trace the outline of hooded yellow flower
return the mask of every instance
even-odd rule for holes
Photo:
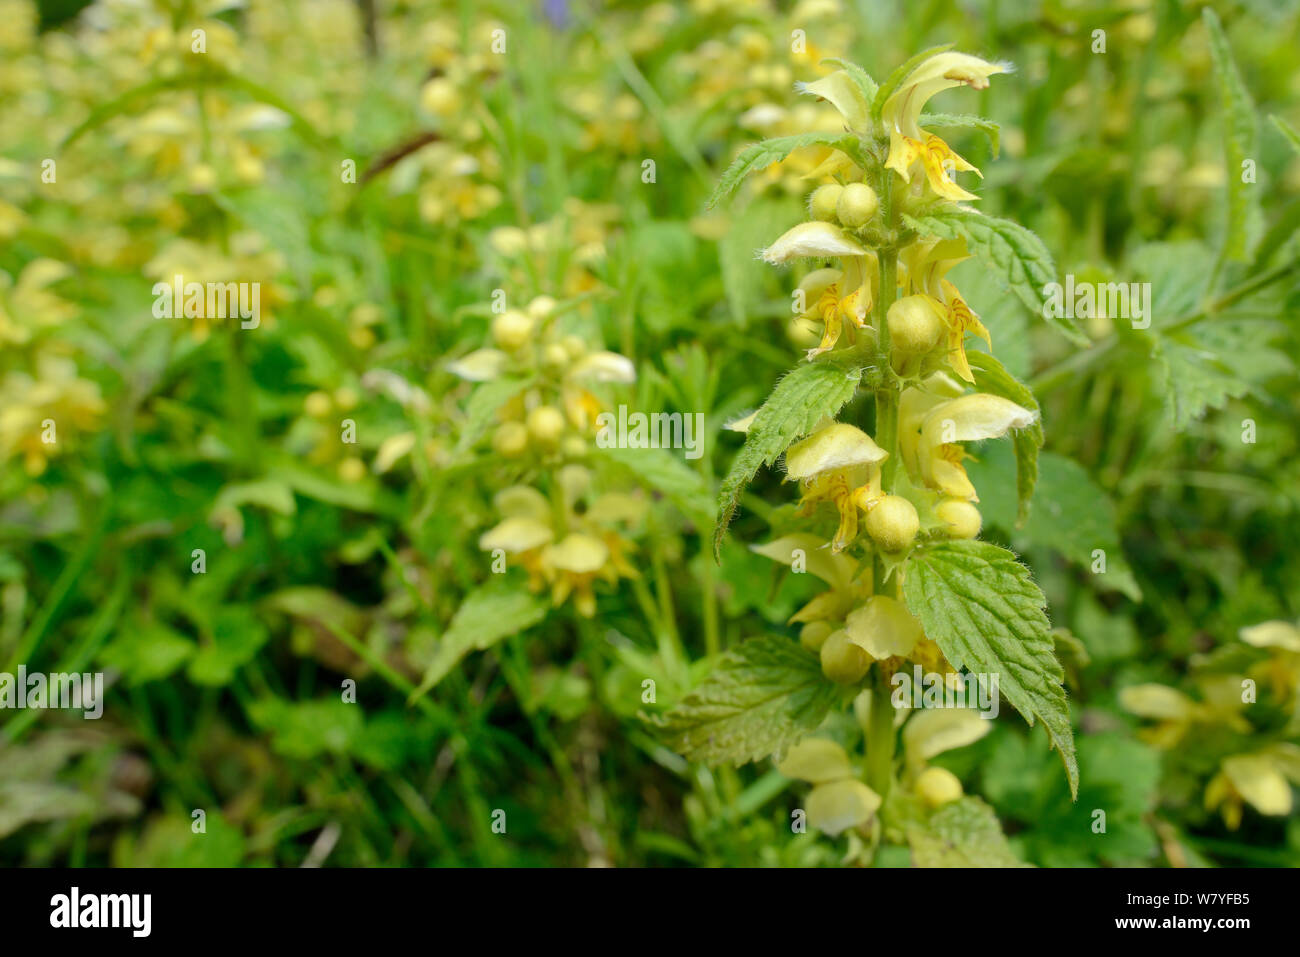
[[[899,88],[884,104],[882,115],[890,136],[890,150],[886,167],[894,170],[909,184],[913,171],[919,166],[934,193],[948,200],[972,200],[978,198],[958,186],[949,176],[949,171],[979,171],[956,153],[939,136],[923,131],[919,125],[920,115],[927,101],[941,91],[963,85],[979,90],[987,88],[989,76],[1008,71],[1007,65],[988,62],[968,54],[945,52],[928,58],[910,73]]]
[[[857,535],[857,508],[865,508],[880,495],[880,463],[889,456],[865,433],[853,426],[843,423],[830,423],[791,447],[786,454],[787,478],[800,481],[803,491],[802,503],[806,511],[819,502],[830,501],[840,514],[840,522],[831,547],[834,552],[842,551]]]
[[[954,498],[978,502],[978,496],[962,464],[967,454],[959,443],[1000,437],[1011,430],[1026,428],[1036,421],[1038,414],[999,396],[977,393],[947,399],[923,389],[912,388],[904,391],[900,404],[900,454],[910,475],[926,486]],[[926,382],[943,384],[946,377],[932,376]]]
[[[781,537],[763,545],[750,545],[751,551],[792,567],[799,558],[804,570],[817,576],[831,586],[830,590],[817,596],[790,618],[790,622],[841,621],[857,603],[871,594],[872,584],[869,572],[859,579],[859,562],[850,556],[827,548],[823,539],[808,533],[797,533]]]
[[[1231,756],[1223,760],[1218,773],[1206,788],[1205,805],[1207,810],[1219,809],[1229,830],[1236,830],[1240,825],[1244,803],[1248,803],[1261,814],[1273,816],[1289,816],[1293,804],[1291,784],[1300,785],[1300,747],[1290,742],[1279,742],[1256,752]]]
[[[947,329],[948,361],[953,370],[965,381],[973,383],[974,379],[965,352],[964,340],[967,333],[975,334],[991,347],[991,338],[987,329],[945,275],[953,267],[970,257],[964,239],[949,240],[929,239],[914,243],[900,252],[901,280],[906,294],[925,296],[943,318]]]
[[[480,537],[479,547],[487,551],[502,550],[528,572],[530,589],[537,592],[549,584],[553,605],[562,605],[572,594],[578,612],[585,617],[593,617],[596,607],[593,585],[598,579],[614,586],[620,578],[636,578],[639,574],[624,556],[633,546],[613,525],[637,523],[645,509],[642,499],[621,493],[610,493],[597,497],[581,516],[573,508],[585,492],[589,477],[581,466],[567,466],[560,476],[564,499],[565,533],[557,542],[557,509],[540,491],[528,486],[514,486],[501,490],[493,500],[502,521]]]
[[[809,824],[829,835],[836,836],[847,830],[868,824],[883,803],[876,792],[855,777],[848,755],[838,743],[820,738],[807,738],[792,747],[776,768],[781,774],[809,782],[814,785],[805,802]]]
[[[1292,623],[1280,620],[1272,620],[1241,629],[1239,638],[1252,646],[1269,650],[1270,657],[1249,672],[1268,683],[1279,700],[1288,701],[1300,687],[1300,628]]]

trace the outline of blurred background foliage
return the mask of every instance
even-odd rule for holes
[[[1215,3],[1253,105],[1256,182],[1239,191],[1225,162],[1225,115],[1200,3],[1157,0],[1062,2],[517,2],[0,0],[0,670],[104,670],[110,687],[101,721],[65,712],[4,712],[0,741],[0,862],[31,865],[834,865],[843,848],[788,827],[801,787],[767,766],[708,771],[667,752],[637,720],[644,677],[657,680],[661,704],[686,690],[716,650],[784,624],[812,588],[745,549],[781,520],[780,473],[758,476],[716,567],[709,552],[714,491],[741,439],[720,427],[758,404],[805,344],[789,313],[793,277],[755,262],[754,252],[796,221],[809,183],[793,160],[760,174],[725,212],[704,211],[711,186],[742,144],[826,122],[828,112],[792,89],[845,56],[880,77],[917,51],[944,41],[1017,67],[986,92],[954,91],[943,109],[985,113],[1000,123],[1000,149],[962,130],[953,144],[984,171],[980,208],[1032,227],[1076,280],[1153,283],[1152,329],[1091,319],[1089,349],[1073,347],[967,263],[955,278],[990,329],[1005,364],[1039,393],[1048,451],[1031,521],[1014,529],[1014,501],[980,503],[992,536],[1024,553],[1047,593],[1067,664],[1083,787],[1075,805],[1046,742],[1007,710],[983,741],[937,759],[995,807],[1020,857],[1044,866],[1300,864],[1297,816],[1250,791],[1297,739],[1300,634],[1247,643],[1242,628],[1300,617],[1300,394],[1293,379],[1300,348],[1300,158],[1285,129],[1300,126],[1300,10],[1283,0]],[[478,536],[495,521],[492,494],[522,478],[485,437],[494,408],[447,365],[489,342],[494,289],[520,304],[547,295],[562,305],[566,331],[633,359],[638,382],[609,393],[636,408],[704,412],[705,455],[599,463],[646,502],[633,582],[599,589],[592,619],[563,603],[416,691],[446,649],[456,610],[492,575]],[[151,285],[173,276],[261,282],[262,327],[153,317]],[[1230,194],[1248,208],[1241,256],[1219,263]],[[1003,445],[982,449],[975,485],[994,489],[1013,465]],[[1235,709],[1220,690],[1241,675],[1259,676],[1259,703]],[[357,445],[338,441],[343,418],[357,422]],[[1096,547],[1108,551],[1107,573],[1091,573]],[[57,421],[57,443],[39,441],[45,419]],[[1107,834],[1092,832],[1095,808],[1107,810]],[[192,810],[206,810],[206,834],[190,829]],[[1211,280],[1230,291],[1204,309]]]

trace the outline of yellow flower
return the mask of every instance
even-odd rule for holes
[[[969,257],[965,241],[929,239],[917,242],[900,252],[902,282],[906,294],[925,295],[944,318],[947,330],[948,360],[954,371],[964,380],[973,383],[974,378],[965,354],[964,339],[968,332],[982,339],[991,347],[991,338],[988,331],[961,296],[955,286],[943,277],[951,268]]]
[[[904,391],[900,404],[899,442],[902,459],[910,475],[926,486],[953,498],[979,501],[962,463],[967,454],[959,443],[1000,437],[1013,429],[1027,428],[1036,421],[1038,414],[999,396],[977,393],[946,399],[926,389],[911,388]],[[943,387],[945,376],[931,376],[926,383]]]
[[[1245,802],[1263,815],[1284,816],[1291,814],[1292,805],[1291,784],[1300,784],[1300,746],[1287,742],[1280,742],[1253,753],[1235,755],[1222,761],[1218,774],[1210,781],[1205,794],[1206,810],[1219,808],[1226,826],[1233,831],[1239,827]]]
[[[862,598],[871,595],[872,585],[869,573],[859,580],[859,562],[848,555],[832,551],[822,539],[809,533],[796,533],[779,538],[763,545],[750,545],[751,551],[792,567],[798,561],[804,571],[814,574],[831,586],[830,590],[817,596],[790,618],[790,622],[841,621]]]
[[[820,320],[824,325],[824,334],[818,346],[807,351],[808,360],[834,348],[840,337],[843,320],[847,319],[855,328],[868,329],[867,319],[874,305],[878,279],[877,256],[873,251],[861,255],[845,256],[843,270],[821,269],[809,274],[799,285],[809,306],[800,318]]]
[[[34,329],[57,325],[76,315],[79,309],[49,290],[51,285],[72,275],[72,268],[53,259],[35,259],[22,268],[10,291],[10,276],[0,271],[0,343],[7,342],[21,344],[30,341]]]
[[[889,456],[865,433],[853,426],[843,423],[830,423],[791,447],[786,454],[787,479],[800,481],[803,490],[802,503],[806,511],[820,501],[830,501],[839,513],[840,521],[832,546],[834,552],[842,551],[857,535],[857,509],[866,508],[880,496],[880,463]]]
[[[949,171],[979,171],[956,153],[939,137],[920,129],[919,119],[926,102],[938,92],[965,84],[977,90],[987,89],[989,76],[1007,71],[1007,65],[988,62],[970,55],[945,51],[928,58],[910,73],[899,88],[884,104],[882,115],[890,136],[890,150],[886,167],[895,170],[905,182],[910,183],[915,166],[919,165],[934,193],[948,200],[972,200],[978,198],[958,186],[949,176]]]
[[[1274,620],[1241,629],[1240,636],[1243,641],[1255,647],[1268,649],[1271,657],[1250,671],[1251,675],[1258,675],[1270,684],[1275,695],[1282,701],[1289,700],[1300,686],[1300,627],[1287,621]]]
[[[633,546],[613,525],[635,525],[644,513],[644,501],[623,493],[607,493],[596,498],[580,516],[574,506],[585,495],[591,475],[581,466],[568,466],[559,474],[564,506],[554,506],[543,494],[530,486],[514,486],[501,490],[493,500],[502,521],[479,537],[479,548],[512,556],[528,574],[530,590],[539,591],[549,584],[553,606],[561,605],[572,595],[576,609],[585,617],[592,617],[597,607],[593,586],[598,579],[614,586],[620,578],[636,578],[639,574],[624,556]],[[564,537],[556,541],[557,510],[564,513]]]
[[[873,660],[882,661],[895,657],[905,658],[911,655],[916,646],[924,637],[920,622],[896,599],[883,595],[869,597],[866,602],[847,616],[845,628],[849,641],[863,649]]]
[[[44,472],[49,459],[69,445],[71,435],[93,429],[107,409],[97,384],[78,377],[76,365],[69,359],[44,354],[38,358],[36,379],[24,372],[9,373],[0,384],[0,463],[21,453],[27,474],[35,476]]]
[[[1199,725],[1228,728],[1240,734],[1251,734],[1253,729],[1240,713],[1242,706],[1239,679],[1231,674],[1201,679],[1200,686],[1203,700],[1198,702],[1177,689],[1154,683],[1141,684],[1125,687],[1119,692],[1119,703],[1126,711],[1157,723],[1141,730],[1138,737],[1165,751],[1174,748]]]
[[[808,823],[829,835],[836,836],[847,830],[868,824],[882,804],[880,796],[864,783],[856,779],[847,754],[839,744],[825,739],[808,738],[793,746],[776,768],[781,774],[806,781],[814,785],[805,801]]]

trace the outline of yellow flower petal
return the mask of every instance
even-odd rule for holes
[[[878,794],[861,781],[849,779],[816,785],[806,800],[808,823],[827,834],[835,836],[848,829],[868,822],[879,808],[882,802]]]
[[[868,599],[866,603],[848,616],[845,627],[850,641],[860,647],[877,660],[898,656],[905,657],[911,654],[915,646],[924,636],[920,622],[896,599],[883,595],[877,595]]]
[[[851,776],[852,770],[847,752],[837,743],[823,738],[806,738],[791,748],[785,758],[776,767],[782,775],[818,784]]]
[[[792,480],[807,479],[826,471],[879,463],[888,457],[888,453],[879,447],[869,435],[847,423],[834,423],[790,447],[786,454],[787,479]]]
[[[802,223],[789,230],[762,253],[762,258],[770,264],[782,264],[798,258],[824,258],[865,255],[868,251],[859,242],[839,227],[829,223],[816,221]]]

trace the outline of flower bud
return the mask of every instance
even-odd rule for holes
[[[496,317],[492,326],[492,332],[495,342],[504,350],[513,352],[525,344],[532,334],[534,323],[530,317],[521,311],[511,309]]]
[[[877,194],[869,185],[858,183],[853,183],[845,186],[837,201],[836,215],[842,225],[853,230],[866,225],[875,215],[879,206]]]
[[[866,531],[879,548],[886,553],[898,553],[908,548],[915,539],[919,529],[919,519],[915,508],[911,502],[901,496],[885,495],[876,502],[866,516]]]
[[[557,409],[551,406],[539,406],[529,413],[527,419],[527,429],[530,436],[540,445],[547,447],[553,447],[558,443],[565,428],[565,422],[562,413]]]
[[[974,539],[978,534],[982,525],[982,518],[977,506],[967,501],[956,498],[946,498],[935,509],[936,517],[946,526],[943,530],[949,537],[957,539]]]
[[[890,336],[891,346],[900,353],[908,356],[928,354],[937,345],[944,330],[943,321],[933,304],[926,295],[918,294],[897,300],[888,308],[887,321]]]
[[[829,622],[823,621],[816,621],[805,624],[800,634],[801,645],[807,650],[815,653],[820,651],[833,629]]]
[[[541,359],[543,366],[552,371],[558,371],[564,369],[569,363],[569,356],[563,345],[556,343],[550,343],[543,348]]]
[[[541,295],[530,301],[526,308],[528,315],[539,322],[546,320],[554,311],[557,304],[555,299],[546,295]]]
[[[848,636],[842,629],[830,634],[822,645],[820,651],[820,658],[823,672],[831,681],[841,684],[853,684],[861,680],[870,667],[871,659],[865,651],[848,640]]]
[[[358,457],[352,456],[342,460],[339,465],[338,472],[342,481],[349,483],[355,483],[360,481],[366,476],[366,468],[364,462]]]
[[[329,414],[332,407],[332,400],[328,393],[318,390],[309,394],[304,401],[304,411],[313,418],[322,418]]]
[[[580,336],[574,335],[565,335],[562,341],[562,344],[570,359],[576,360],[584,356],[587,351],[587,344]]]
[[[837,184],[828,184],[820,187],[811,194],[809,201],[809,210],[812,218],[821,221],[832,221],[835,217],[838,203],[845,188]]]
[[[961,799],[963,792],[961,782],[952,772],[940,767],[930,767],[919,775],[915,784],[916,793],[926,805],[932,808]]]
[[[516,458],[523,454],[527,448],[528,438],[528,431],[522,423],[516,422],[507,422],[498,427],[493,435],[492,444],[494,451],[506,458]]]
[[[445,77],[439,77],[429,81],[421,90],[421,103],[424,108],[435,115],[446,117],[454,113],[461,103],[461,98],[453,82]]]

